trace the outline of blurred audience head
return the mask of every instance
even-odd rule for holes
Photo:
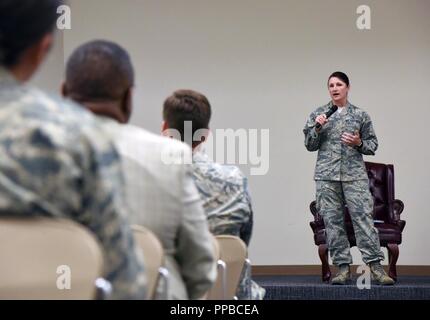
[[[193,138],[196,131],[204,129],[208,132],[211,115],[211,107],[207,98],[201,93],[191,90],[177,90],[165,100],[163,107],[163,131],[167,131],[169,129],[175,129],[180,133],[182,141],[186,142],[194,148],[202,142],[200,141],[193,141]],[[192,126],[192,137],[185,137],[185,128],[186,122],[190,122]],[[202,136],[207,138],[207,134]]]
[[[132,105],[132,89],[134,85],[134,73],[132,63],[129,55],[126,50],[117,44],[109,41],[101,40],[96,40],[84,44],[77,48],[72,54],[67,62],[66,71],[66,78],[62,89],[63,95],[85,106],[96,114],[111,117],[122,123],[128,122],[131,115]]]
[[[30,79],[46,56],[52,46],[53,38],[53,32],[58,18],[57,9],[63,2],[59,0],[0,0],[0,65],[8,70],[14,75],[16,79],[23,82]]]

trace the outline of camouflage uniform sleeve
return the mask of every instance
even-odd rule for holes
[[[211,235],[209,231],[207,220],[202,205],[199,194],[193,180],[190,170],[192,168],[188,167],[183,178],[183,193],[182,197],[183,207],[183,219],[181,227],[178,234],[178,242],[176,258],[181,267],[182,276],[184,280],[190,300],[200,298],[211,288],[216,276],[216,267]]]
[[[357,147],[357,150],[361,153],[367,155],[375,155],[375,153],[378,147],[378,142],[370,117],[366,112],[364,115],[363,123],[362,125],[360,134],[362,142],[362,146],[361,147]]]
[[[120,168],[119,156],[113,146],[98,132],[92,132],[88,142],[87,149],[84,154],[84,160],[82,214],[84,219],[88,219],[87,223],[99,240],[104,252],[104,276],[112,285],[112,299],[141,299],[145,298],[146,281],[143,268],[143,258],[134,241],[127,219],[123,193],[123,186],[124,182]]]
[[[319,149],[320,145],[320,135],[316,132],[315,127],[315,120],[318,114],[315,110],[309,117],[307,121],[303,130],[303,132],[305,136],[305,145],[308,151],[316,151]]]

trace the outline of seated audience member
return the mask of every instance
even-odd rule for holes
[[[169,129],[174,129],[181,134],[181,139],[191,145],[193,150],[193,177],[203,201],[211,232],[216,235],[233,235],[241,238],[248,246],[250,242],[253,224],[253,214],[247,184],[247,180],[238,167],[230,165],[222,165],[214,162],[201,150],[201,141],[192,141],[192,138],[197,130],[206,130],[206,138],[208,132],[211,113],[211,107],[207,98],[200,93],[190,90],[178,90],[165,100],[163,111],[163,131],[165,135],[170,135]],[[263,299],[266,290],[250,279],[250,274],[243,274],[237,294],[238,299]],[[190,137],[186,137],[184,127],[187,121],[191,122]],[[246,285],[248,281],[253,285]],[[251,293],[248,288],[252,288]]]
[[[134,243],[122,197],[122,177],[119,168],[119,157],[111,141],[106,138],[93,115],[79,106],[50,96],[25,84],[40,66],[53,42],[53,30],[58,17],[57,8],[62,2],[54,0],[1,0],[0,6],[0,216],[22,217],[39,216],[71,219],[85,226],[94,233],[104,251],[104,278],[111,282],[113,289],[111,299],[137,299],[145,297],[145,280],[141,254]]]
[[[146,226],[156,234],[164,246],[166,266],[170,273],[169,299],[196,299],[201,297],[211,288],[216,276],[216,270],[210,233],[199,195],[192,178],[191,167],[184,164],[181,157],[185,156],[191,160],[191,149],[181,142],[158,136],[136,126],[127,124],[130,118],[132,109],[132,90],[134,82],[134,73],[131,61],[127,52],[117,44],[101,40],[90,42],[81,46],[74,51],[67,64],[66,81],[63,87],[63,94],[80,103],[99,116],[101,123],[105,130],[113,139],[123,159],[127,201],[131,211],[130,219],[132,223]]]

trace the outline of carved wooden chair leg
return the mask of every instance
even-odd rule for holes
[[[397,281],[397,279],[396,264],[398,259],[399,253],[399,249],[397,244],[390,243],[386,245],[388,246],[387,247],[389,255],[389,276],[396,281]]]
[[[319,257],[320,257],[322,264],[322,281],[325,282],[329,282],[331,277],[331,273],[328,261],[328,248],[326,244],[320,244],[318,248]]]

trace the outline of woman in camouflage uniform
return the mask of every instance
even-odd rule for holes
[[[372,276],[378,283],[386,285],[395,283],[392,279],[387,276],[380,263],[384,258],[380,245],[377,231],[373,224],[373,199],[370,193],[363,155],[375,155],[378,143],[369,114],[348,102],[348,93],[350,88],[348,76],[342,72],[335,72],[328,78],[328,88],[331,100],[328,104],[320,107],[310,115],[304,129],[306,148],[310,151],[318,150],[318,154],[315,172],[317,206],[324,221],[326,228],[327,243],[332,260],[339,270],[337,274],[332,280],[332,284],[345,284],[350,278],[350,270],[349,266],[352,262],[349,243],[345,228],[343,210],[345,203],[350,213],[354,229],[358,247],[365,263],[369,264]],[[326,113],[334,105],[338,107],[336,112],[328,120]]]

